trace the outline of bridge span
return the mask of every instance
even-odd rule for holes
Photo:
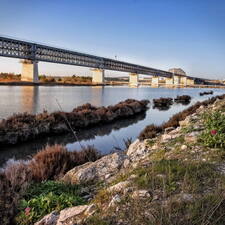
[[[138,86],[138,82],[139,74],[148,75],[152,75],[152,85],[159,85],[159,77],[165,77],[167,85],[183,85],[185,86],[194,84],[194,78],[180,74],[178,74],[153,68],[130,63],[112,59],[68,50],[49,46],[36,43],[32,42],[29,42],[11,38],[3,37],[0,36],[0,56],[7,57],[22,59],[22,68],[21,79],[24,81],[38,82],[38,62],[40,61],[54,63],[73,65],[78,66],[87,67],[91,68],[92,74],[92,83],[104,83],[104,70],[111,70],[125,72],[129,72],[129,81],[130,85]]]

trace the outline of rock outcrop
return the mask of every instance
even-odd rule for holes
[[[108,155],[107,155],[98,160],[94,162],[89,162],[75,168],[67,172],[63,178],[61,179],[65,182],[73,184],[81,184],[93,182],[104,181],[104,180],[109,178],[114,175],[119,171],[122,166],[126,156],[123,152],[118,152]]]

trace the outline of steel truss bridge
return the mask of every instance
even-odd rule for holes
[[[0,36],[0,56],[16,58],[34,61],[38,62],[39,61],[55,63],[73,65],[93,68],[107,70],[111,70],[125,72],[155,76],[171,78],[174,74],[170,72],[134,64],[129,63],[108,58],[101,57],[68,50],[30,42],[9,38]],[[174,75],[183,76],[178,74]]]

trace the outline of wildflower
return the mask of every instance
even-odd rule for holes
[[[28,207],[26,208],[25,209],[25,214],[27,217],[30,213],[31,209],[32,208]]]
[[[211,130],[211,135],[216,135],[217,134],[217,130]]]

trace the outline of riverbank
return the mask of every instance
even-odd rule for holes
[[[68,224],[72,223],[89,225],[110,224],[132,224],[136,225],[143,224],[175,224],[186,225],[199,223],[204,224],[221,224],[225,222],[223,217],[225,201],[224,195],[225,179],[224,169],[225,123],[225,95],[219,97],[215,97],[201,103],[197,103],[185,111],[173,116],[170,120],[162,125],[160,129],[152,129],[154,136],[147,127],[141,134],[142,140],[137,140],[129,146],[126,152],[119,151],[103,157],[94,162],[88,162],[72,169],[58,177],[55,181],[32,184],[24,196],[19,198],[24,204],[18,208],[16,220],[18,224],[31,224],[41,218],[42,215],[54,210],[37,224],[48,225],[50,220],[52,224]],[[77,190],[72,192],[65,189],[64,198],[59,190],[65,185],[72,185],[70,190]],[[47,211],[41,205],[46,197],[51,203]],[[54,165],[58,162],[53,157],[52,163],[45,161],[47,165]],[[63,199],[57,203],[59,207],[55,206],[54,199]],[[47,172],[42,174],[51,174],[52,168]],[[49,159],[50,155],[46,154],[44,158]],[[21,174],[13,174],[21,178]],[[45,166],[39,166],[43,171]],[[72,204],[74,198],[78,199]],[[57,157],[62,156],[60,152]],[[7,195],[2,191],[3,196]],[[147,135],[143,135],[147,130]]]
[[[110,84],[102,84],[86,83],[66,83],[52,82],[46,83],[42,82],[36,83],[32,82],[20,81],[12,81],[8,82],[6,81],[4,82],[0,82],[0,86],[101,86],[112,85]]]
[[[114,86],[129,86],[129,82],[122,82],[124,81],[118,82],[113,82],[115,81],[107,82],[103,83],[105,84],[97,83],[86,83],[88,82],[80,83],[72,83],[52,82],[41,82],[37,83],[24,81],[1,81],[0,84],[0,86],[44,86],[49,87],[54,86],[77,87],[75,86],[80,87],[84,86],[89,87],[95,87]],[[151,86],[151,83],[141,82],[140,81],[139,85],[152,87],[155,88],[160,88],[158,87],[165,88],[172,88],[170,89],[179,88],[212,88],[210,89],[215,88],[224,89],[225,87],[225,85],[206,85],[198,84],[185,86],[183,85],[170,85],[160,84],[157,86]]]
[[[70,113],[58,111],[50,114],[46,111],[40,114],[34,115],[25,113],[21,114],[16,114],[12,116],[7,119],[3,119],[0,123],[0,145],[13,145],[24,142],[44,136],[58,135],[60,134],[72,132],[74,133],[78,128],[86,128],[91,126],[113,122],[119,119],[126,118],[130,117],[147,110],[148,100],[144,100],[140,101],[131,99],[128,99],[115,105],[106,107],[96,107],[89,104],[85,104],[74,109]]]

